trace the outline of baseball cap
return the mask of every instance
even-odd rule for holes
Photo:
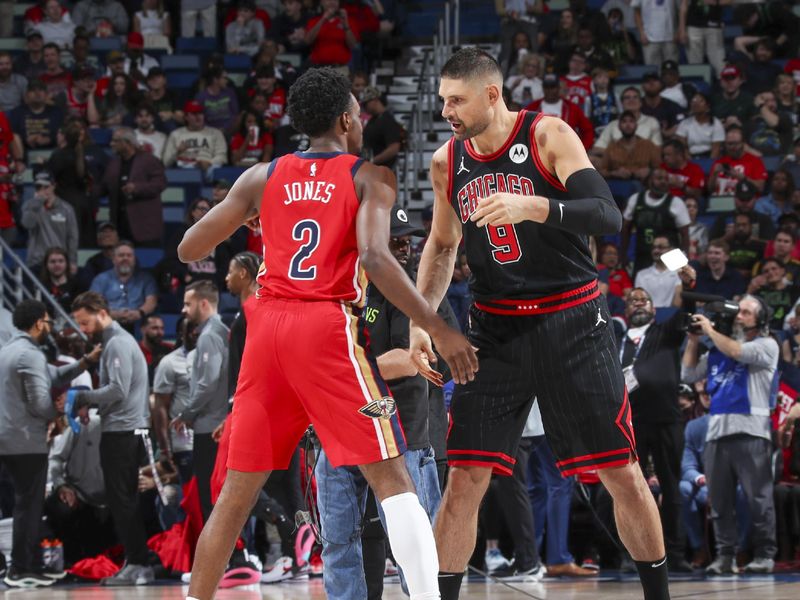
[[[392,237],[411,236],[424,237],[426,234],[422,228],[414,226],[409,222],[409,218],[405,210],[396,205],[392,210],[390,233]]]
[[[203,113],[204,111],[203,106],[198,102],[194,100],[189,100],[184,103],[183,112],[188,113]]]
[[[373,100],[381,98],[381,92],[377,88],[372,86],[368,86],[362,91],[361,96],[361,102],[365,104]]]
[[[558,75],[553,73],[549,73],[544,75],[542,79],[542,83],[543,87],[553,87],[559,85],[559,80]]]
[[[109,221],[102,221],[97,224],[96,232],[99,233],[107,229],[110,229],[116,231],[117,229],[113,223]]]
[[[658,80],[660,81],[660,78],[657,72],[653,71],[650,71],[646,73],[642,76],[643,81]]]
[[[35,175],[34,180],[34,186],[45,185],[52,185],[53,181],[51,175],[48,171],[41,171]]]
[[[736,66],[732,65],[728,65],[722,69],[720,73],[720,79],[732,79],[741,76],[741,72]]]
[[[144,46],[144,42],[143,35],[139,32],[134,32],[129,33],[127,37],[127,48],[133,48],[142,49]]]
[[[43,39],[43,36],[38,30],[32,29],[26,33],[26,39],[30,39],[38,37],[38,38]]]
[[[109,64],[122,61],[126,58],[122,52],[115,50],[108,52],[106,59],[106,63]]]
[[[753,198],[756,194],[756,190],[754,185],[747,180],[743,179],[736,185],[735,192],[735,197],[744,200],[749,200]]]
[[[662,63],[661,68],[661,72],[670,71],[679,71],[678,63],[673,60],[667,60]]]

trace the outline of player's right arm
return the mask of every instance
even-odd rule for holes
[[[462,334],[447,325],[415,287],[389,249],[389,237],[391,213],[395,200],[394,175],[386,168],[364,163],[356,173],[355,182],[361,203],[356,222],[360,261],[370,279],[390,302],[416,322],[435,339],[438,350],[451,368],[456,383],[465,383],[473,378],[479,366],[475,350]]]
[[[449,179],[448,142],[435,152],[431,163],[430,174],[434,195],[433,217],[430,234],[423,249],[418,270],[417,287],[433,309],[437,309],[445,295],[451,280],[459,244],[462,236],[462,226],[451,206],[447,196]],[[440,385],[441,377],[430,365],[436,363],[436,357],[432,349],[431,340],[424,330],[412,321],[410,328],[410,351],[412,359],[420,373],[432,383]]]
[[[260,163],[251,167],[238,178],[224,200],[215,206],[199,221],[189,228],[178,247],[178,258],[185,263],[200,260],[210,255],[216,246],[226,240],[247,221],[258,216],[263,192],[270,163]]]

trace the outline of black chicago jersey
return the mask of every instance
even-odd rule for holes
[[[531,299],[572,290],[596,280],[597,272],[589,251],[587,238],[527,220],[513,225],[477,227],[469,218],[477,209],[479,200],[496,192],[506,192],[524,195],[538,195],[559,200],[570,201],[564,187],[555,176],[542,168],[534,138],[534,130],[542,115],[536,112],[520,111],[513,131],[501,149],[491,155],[481,156],[473,149],[470,140],[460,141],[452,138],[448,147],[449,172],[448,193],[451,204],[462,223],[467,259],[471,271],[470,286],[475,300],[516,299]]]

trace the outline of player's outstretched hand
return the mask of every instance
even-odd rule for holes
[[[409,350],[412,362],[422,376],[430,382],[438,387],[443,387],[443,379],[442,374],[430,365],[437,363],[437,357],[433,351],[431,339],[427,332],[419,327],[412,324],[409,332],[410,342]]]
[[[430,332],[437,350],[450,367],[454,382],[458,384],[464,384],[474,379],[474,375],[478,370],[477,349],[458,331],[445,325]]]

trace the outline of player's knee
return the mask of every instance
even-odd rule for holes
[[[638,464],[634,463],[630,463],[620,467],[613,467],[605,469],[601,469],[598,473],[602,482],[617,502],[622,501],[633,502],[644,499],[648,496],[652,496],[640,468]]]
[[[480,467],[460,467],[454,466],[450,468],[445,495],[446,501],[450,506],[455,505],[478,506],[488,487],[491,477],[491,469]]]

